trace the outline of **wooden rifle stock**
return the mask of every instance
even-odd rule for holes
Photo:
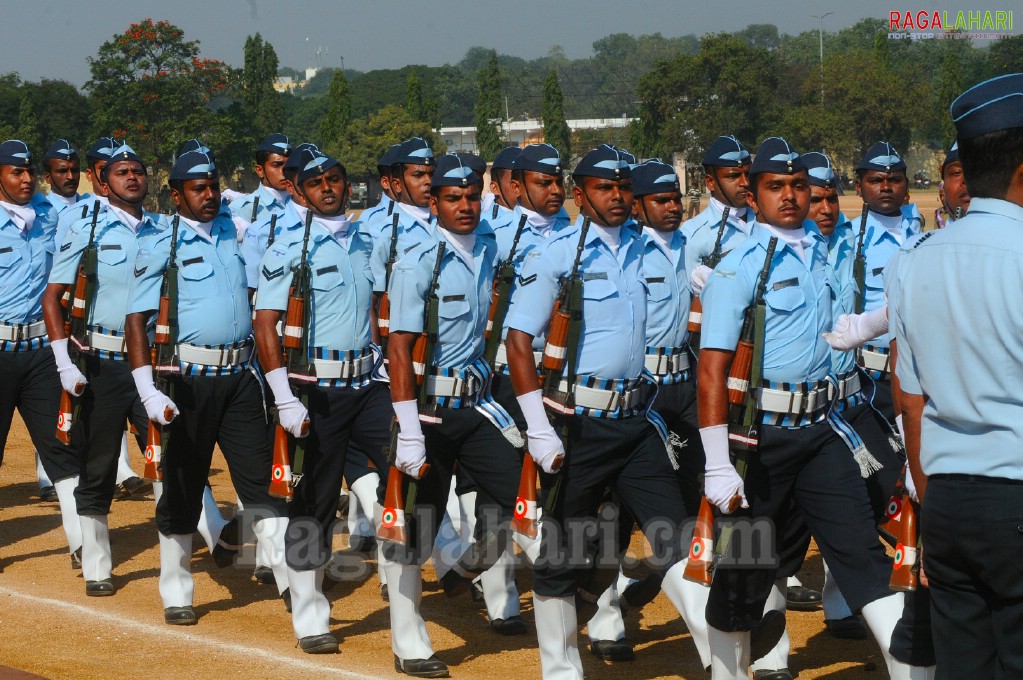
[[[377,539],[405,545],[409,536],[406,529],[406,512],[410,515],[414,514],[418,480],[402,473],[392,462],[389,468],[380,525],[376,528]],[[396,420],[393,420],[391,428],[390,456],[393,460],[396,451],[399,428]],[[420,479],[426,476],[431,468],[426,462],[420,469]],[[406,478],[408,487],[405,491]]]
[[[163,476],[161,467],[162,457],[162,439],[160,431],[160,426],[151,419],[148,424],[146,448],[144,454],[145,464],[144,462],[143,479],[150,481],[161,481]]]
[[[533,458],[527,451],[523,457],[523,463],[518,492],[514,508],[511,529],[517,533],[533,538],[537,535],[537,500],[536,496],[537,470]]]
[[[899,529],[898,543],[896,547],[892,574],[890,580],[890,588],[894,591],[913,591],[917,589],[918,573],[917,559],[919,539],[916,520],[916,507],[905,491],[902,498],[901,519]]]
[[[397,257],[397,239],[400,214],[395,212],[392,219],[391,234],[388,258],[385,265],[385,280],[384,290],[380,297],[377,316],[379,333],[381,341],[381,347],[386,357],[386,343],[389,336],[389,325],[390,311],[388,290],[391,273]]]
[[[269,488],[269,494],[274,497],[289,500],[293,499],[293,490],[291,484],[292,479],[289,449],[289,439],[287,431],[278,423],[275,430],[272,467],[271,472],[271,480]]]
[[[548,329],[541,365],[544,372],[555,384],[559,381],[567,360],[570,328],[573,317],[581,322],[582,309],[572,309],[572,287],[580,287],[579,268],[587,234],[590,224],[590,218],[586,217],[582,225],[574,263],[570,275],[562,280],[558,299],[554,306]],[[551,389],[551,382],[547,381],[546,388]]]
[[[527,217],[524,213],[520,219],[508,257],[498,266],[493,282],[491,299],[485,336],[486,344],[484,355],[488,361],[493,362],[497,352],[509,303],[509,297],[515,276],[515,267],[514,260],[518,245],[520,239],[527,221]]]
[[[73,423],[73,405],[71,395],[66,391],[62,390],[58,412],[56,435],[57,439],[62,443],[66,445],[70,445],[70,430]]]
[[[714,270],[722,258],[721,243],[730,212],[730,208],[726,206],[722,214],[714,246],[711,254],[702,258],[700,263]],[[699,334],[702,327],[702,303],[698,295],[694,295],[691,302],[690,311],[687,323],[687,329],[690,334]],[[695,349],[699,348],[699,337],[691,338],[689,344]]]
[[[701,500],[687,563],[682,576],[686,579],[707,586],[711,586],[714,563],[714,517],[713,506],[705,496]]]
[[[885,515],[878,527],[879,533],[893,543],[898,543],[902,531],[901,526],[905,497],[904,475],[909,474],[908,464],[903,465],[903,474],[898,480],[894,491],[885,508]]]

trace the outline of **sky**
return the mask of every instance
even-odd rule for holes
[[[818,17],[830,13],[823,21],[825,31],[836,31],[869,17],[887,20],[889,11],[1014,11],[1012,34],[1023,33],[1023,6],[1016,0],[927,1],[841,0],[731,0],[726,3],[688,0],[374,0],[136,0],[130,3],[121,0],[33,0],[3,3],[4,34],[0,73],[18,72],[24,80],[63,79],[81,87],[89,78],[88,60],[102,43],[143,18],[166,19],[183,29],[187,39],[198,39],[203,56],[241,67],[245,37],[258,32],[274,46],[282,66],[304,69],[308,66],[339,67],[364,71],[416,64],[432,66],[457,63],[471,46],[493,47],[500,53],[531,59],[545,55],[552,46],[560,45],[570,59],[590,57],[593,42],[612,33],[648,34],[659,32],[666,37],[738,30],[750,24],[775,23],[781,32],[793,35],[821,27]]]

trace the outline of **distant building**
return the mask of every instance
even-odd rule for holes
[[[304,81],[295,81],[293,77],[289,76],[280,76],[275,79],[273,86],[276,91],[282,93],[291,92],[295,90],[295,89],[304,85]]]
[[[541,120],[508,121],[501,123],[501,137],[508,145],[524,146],[528,144],[544,142]],[[477,149],[476,142],[476,126],[456,126],[454,127],[442,127],[439,132],[449,152],[460,151],[475,153]],[[616,118],[574,119],[565,121],[573,134],[583,130],[596,130],[619,129],[627,127],[629,122],[637,119],[624,117]]]

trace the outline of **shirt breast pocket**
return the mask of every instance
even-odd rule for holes
[[[106,279],[110,281],[123,282],[127,281],[130,270],[125,264],[126,260],[126,253],[122,247],[107,247],[105,248],[101,246],[97,254],[99,273],[100,278]]]
[[[471,307],[469,301],[463,298],[456,300],[441,300],[438,313],[440,318],[450,321],[460,320],[463,317],[468,318],[471,311]]]
[[[590,328],[601,328],[614,327],[619,324],[618,309],[619,290],[615,283],[607,279],[593,279],[584,281],[583,288],[583,308],[584,324]]]
[[[194,262],[181,266],[180,270],[181,292],[183,297],[192,299],[213,297],[218,293],[214,275],[214,269],[210,263],[202,261]]]
[[[23,258],[19,248],[9,246],[0,248],[0,283],[6,286],[21,285],[27,282],[21,280],[21,273]]]
[[[344,282],[342,275],[336,266],[332,267],[322,268],[318,270],[314,270],[310,286],[313,290],[326,292],[338,287]]]
[[[671,295],[671,286],[664,278],[660,277],[655,278],[647,277],[645,282],[648,293],[647,298],[649,302],[656,303],[667,301]]]
[[[776,290],[769,290],[764,297],[770,312],[768,319],[769,330],[767,334],[779,337],[794,336],[799,334],[802,324],[797,320],[805,312],[806,304],[806,297],[804,291],[799,286],[792,286]]]

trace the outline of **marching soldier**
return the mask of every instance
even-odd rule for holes
[[[86,175],[95,192],[91,201],[99,200],[101,204],[101,210],[106,210],[107,198],[102,192],[99,173],[109,160],[114,151],[123,143],[111,137],[101,137],[95,141],[86,153]],[[71,225],[87,216],[83,212],[63,211],[59,215],[55,238],[55,244],[58,248],[64,243]],[[91,210],[91,205],[87,208]]]
[[[391,169],[396,151],[400,145],[396,144],[390,147],[382,154],[377,163],[377,169],[382,192],[380,200],[377,205],[363,211],[359,216],[360,228],[364,233],[374,236],[386,226],[386,222],[391,216],[395,208],[395,197],[391,188],[390,179]]]
[[[77,150],[65,139],[58,139],[48,148],[43,157],[44,179],[50,188],[47,198],[57,211],[58,217],[66,211],[76,207],[81,210],[80,202],[88,198],[88,194],[83,196],[77,193],[81,178],[80,159]]]
[[[942,179],[939,189],[939,198],[942,205],[936,212],[936,228],[942,228],[963,216],[969,208],[970,200],[970,194],[965,182],[964,175],[958,152],[958,142],[951,147],[940,167],[940,172]]]
[[[496,156],[490,168],[490,192],[484,195],[481,205],[483,218],[488,220],[492,226],[504,221],[501,216],[506,216],[508,212],[514,209],[516,202],[516,196],[511,185],[511,176],[515,161],[521,152],[523,147],[509,146],[501,150]]]
[[[192,605],[192,579],[190,571],[192,536],[202,516],[213,447],[218,444],[228,464],[234,486],[247,511],[263,513],[255,522],[256,537],[267,547],[282,597],[287,588],[283,546],[286,523],[284,502],[269,496],[272,439],[259,382],[249,367],[253,346],[245,272],[233,222],[222,210],[216,166],[207,154],[191,151],[179,157],[171,171],[171,195],[178,210],[178,225],[142,234],[127,302],[126,345],[134,383],[148,419],[170,429],[170,440],[162,456],[164,488],[156,509],[161,559],[160,589],[167,624],[190,625],[197,621]],[[147,325],[160,303],[160,288],[167,269],[177,270],[177,328],[171,331],[175,352],[174,401],[155,387]]]
[[[279,214],[283,210],[289,199],[287,183],[283,173],[284,166],[293,149],[287,136],[280,133],[274,133],[263,139],[257,149],[254,170],[260,181],[260,185],[252,192],[236,199],[229,204],[230,212],[238,230],[238,239],[242,239],[248,226],[263,217],[275,213]]]

